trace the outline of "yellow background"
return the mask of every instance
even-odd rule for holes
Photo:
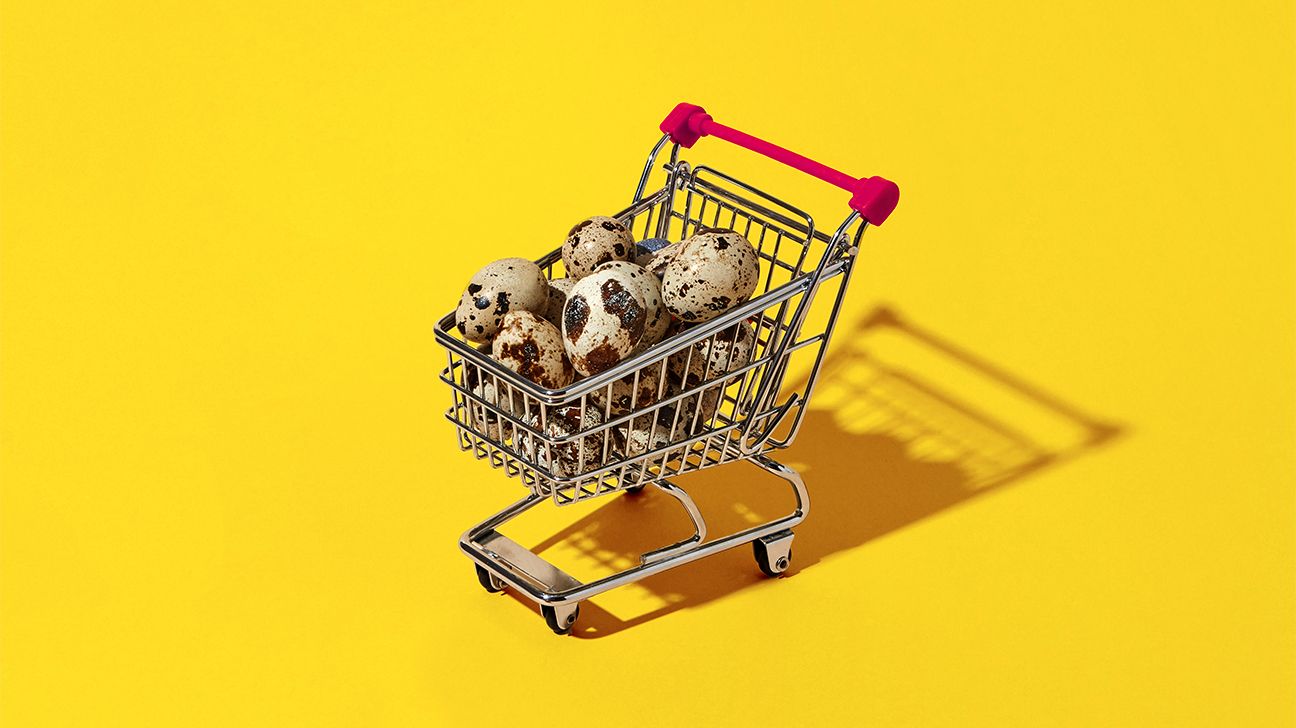
[[[0,17],[2,220],[3,725],[444,725],[598,721],[606,724],[1251,725],[1292,723],[1296,680],[1294,218],[1293,8],[1290,3],[966,2],[663,4],[480,9],[431,3],[5,2]],[[520,486],[455,448],[432,330],[473,270],[493,258],[549,251],[575,220],[624,206],[662,115],[681,99],[703,104],[719,119],[855,173],[891,176],[904,190],[896,216],[869,235],[841,327],[844,352],[880,304],[1020,381],[1007,388],[1069,424],[1088,419],[1111,432],[974,498],[954,463],[897,440],[814,426],[786,459],[803,468],[817,507],[799,531],[796,573],[775,583],[759,578],[745,547],[593,602],[573,638],[555,638],[524,602],[482,592],[454,542],[463,529],[521,495]],[[580,551],[673,537],[683,524],[652,495],[540,512],[511,534],[585,570]],[[845,211],[845,194],[709,140],[688,154],[778,191],[830,224]],[[699,498],[742,518],[749,472],[742,464],[695,477]],[[977,402],[992,387],[955,360],[945,394]],[[851,398],[817,402],[822,426]],[[957,493],[928,492],[939,477]]]

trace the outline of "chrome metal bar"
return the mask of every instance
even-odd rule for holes
[[[578,588],[582,583],[514,541],[494,530],[488,530],[477,537],[474,541],[484,554],[490,557],[493,566],[498,565],[502,569],[490,569],[497,574],[502,570],[515,579],[523,579],[541,590],[552,592],[570,591]]]
[[[691,180],[692,184],[720,196],[727,198],[759,213],[782,225],[793,228],[805,234],[810,238],[814,237],[814,223],[812,217],[802,210],[787,203],[782,200],[715,169],[704,165],[699,165],[694,168]],[[791,215],[797,216],[805,222],[800,222],[788,216],[747,199],[742,198],[710,181],[700,177],[704,175],[714,176],[732,185],[782,208]]]
[[[786,481],[792,488],[796,503],[794,510],[784,517],[708,542],[650,563],[644,563],[609,576],[563,590],[553,590],[534,584],[534,575],[524,576],[511,568],[509,563],[495,559],[492,551],[481,545],[479,538],[498,544],[493,535],[497,527],[535,506],[542,498],[532,495],[514,504],[465,533],[460,540],[460,547],[467,555],[502,581],[537,603],[553,605],[577,602],[626,584],[796,526],[804,520],[809,511],[809,497],[800,474],[790,467],[764,456],[754,456],[749,462]]]
[[[647,182],[657,158],[661,151],[670,139],[669,135],[664,134],[656,143],[652,149],[643,169],[640,176],[632,202],[635,203],[640,201]],[[675,145],[677,149],[679,145]]]
[[[687,492],[667,480],[663,479],[651,482],[654,487],[674,497],[682,506],[692,522],[695,529],[694,535],[677,543],[644,553],[641,557],[641,564],[648,564],[659,561],[695,548],[705,540],[707,532],[705,522],[698,508]]]
[[[842,309],[845,295],[848,290],[861,238],[868,224],[864,222],[857,230],[851,250],[848,254],[842,276],[831,311],[822,336],[823,342],[816,353],[816,357],[804,386],[803,403],[809,401],[819,377],[822,363],[836,325],[836,321]],[[789,446],[795,439],[800,430],[805,412],[805,406],[800,407],[787,435],[778,441],[770,440],[770,444],[777,449]],[[769,434],[773,434],[772,428]]]
[[[800,330],[819,287],[822,283],[834,251],[831,246],[824,253],[816,269],[811,275],[805,292],[780,340],[769,371],[770,377],[764,380],[754,399],[756,409],[764,409],[777,397],[788,362],[788,348],[799,334]],[[852,211],[841,224],[832,237],[835,245],[842,245],[845,241],[845,233],[860,216],[857,212]],[[749,419],[743,430],[743,438],[749,438],[756,419]],[[759,442],[753,447],[753,451],[759,449]],[[764,436],[768,438],[772,433],[772,429]]]

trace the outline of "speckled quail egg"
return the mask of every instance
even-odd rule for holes
[[[608,270],[594,273],[580,280],[573,286],[564,309],[562,330],[565,349],[571,362],[580,374],[590,376],[607,370],[628,356],[642,337],[648,314],[638,283],[625,272],[618,270]]]
[[[611,217],[595,216],[581,222],[571,229],[563,246],[561,255],[568,277],[579,280],[591,274],[600,264],[614,260],[632,261],[635,255],[635,242],[629,229],[621,222]]]
[[[744,321],[720,331],[671,356],[668,360],[669,369],[675,377],[692,385],[700,383],[705,379],[714,379],[746,366],[751,360],[755,344],[755,336],[751,322]]]
[[[609,458],[613,456],[619,448],[606,430],[578,436],[603,424],[603,417],[592,407],[581,408],[578,404],[548,408],[545,413],[543,426],[538,412],[531,413],[525,420],[538,431],[544,432],[546,438],[574,438],[568,441],[556,444],[524,433],[519,437],[520,445],[519,451],[528,459],[560,477],[579,475],[596,469],[608,461],[604,454],[605,442]]]
[[[489,406],[470,398],[464,398],[471,426],[491,440],[499,442],[504,434],[512,435],[511,423],[496,414],[496,410],[510,414],[519,415],[524,411],[522,395],[516,392],[509,394],[510,388],[499,383],[494,375],[483,372],[476,366],[467,363],[465,367],[465,383],[471,392],[485,401]]]
[[[664,274],[667,266],[683,248],[683,243],[679,244],[669,245],[660,247],[652,251],[646,251],[641,248],[634,262],[643,267],[660,279]]]
[[[618,270],[623,272],[637,284],[646,304],[647,314],[644,331],[632,354],[642,351],[662,340],[672,320],[671,314],[662,301],[660,283],[659,279],[637,264],[621,261],[612,261],[600,265],[595,271]]]
[[[674,406],[674,413],[678,414],[665,413],[662,418],[669,433],[672,426],[677,438],[683,435],[694,435],[699,434],[707,429],[718,410],[725,385],[717,383],[695,391],[677,401]],[[681,383],[671,377],[676,394],[683,389]]]
[[[549,299],[548,284],[541,269],[532,261],[521,258],[506,258],[489,264],[477,272],[462,295],[456,314],[456,326],[466,340],[476,343],[488,342],[498,330],[504,315],[513,310],[544,311]]]
[[[570,384],[574,377],[574,371],[566,358],[560,332],[552,324],[529,311],[511,311],[503,317],[501,326],[492,343],[492,356],[506,367],[546,389],[557,389]]]
[[[749,298],[757,286],[759,274],[759,258],[756,251],[742,235],[730,230],[704,229],[684,242],[682,247],[666,265],[662,286],[663,299],[672,313],[684,321],[697,322],[710,320]]]
[[[654,450],[668,446],[671,442],[670,435],[670,418],[659,418],[659,413],[654,412],[633,418],[628,424],[617,427],[617,438],[622,445],[622,453],[626,459],[645,454]],[[663,465],[670,452],[641,462],[639,467],[646,468]]]
[[[613,417],[644,408],[658,401],[658,394],[660,386],[660,366],[645,367],[637,376],[633,374],[598,389],[590,394],[590,399],[600,413],[610,412]]]
[[[556,327],[561,328],[562,314],[568,294],[576,281],[570,278],[560,278],[549,281],[548,301],[543,317]]]

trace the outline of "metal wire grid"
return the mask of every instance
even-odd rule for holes
[[[726,227],[743,233],[757,250],[763,273],[753,300],[712,322],[689,329],[615,368],[606,384],[596,377],[547,393],[496,364],[487,353],[454,337],[453,314],[442,319],[437,338],[447,339],[448,363],[440,378],[451,387],[453,403],[445,415],[455,425],[460,448],[522,480],[528,488],[563,505],[724,463],[787,445],[790,441],[758,443],[755,450],[740,447],[745,424],[760,425],[777,411],[756,401],[763,384],[777,388],[788,356],[796,350],[825,346],[834,317],[823,332],[795,331],[790,315],[812,290],[805,284],[812,246],[836,260],[832,275],[845,271],[853,259],[840,254],[847,247],[816,231],[809,215],[719,171],[680,162],[669,165],[666,185],[616,215],[642,238],[663,237],[679,242],[703,227]],[[537,261],[549,279],[557,277],[562,249],[557,249]],[[751,343],[750,361],[734,367],[739,338],[746,338],[738,327],[747,327]],[[807,393],[804,383],[798,392],[803,401]],[[713,352],[728,351],[717,360]],[[864,226],[855,228],[855,241]]]

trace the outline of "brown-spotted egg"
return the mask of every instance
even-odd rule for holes
[[[549,287],[543,273],[535,263],[523,258],[507,258],[488,264],[475,274],[463,294],[456,312],[456,326],[466,340],[476,343],[488,342],[498,330],[505,314],[513,310],[544,311],[549,299]]]
[[[654,365],[597,389],[590,394],[590,399],[600,413],[609,412],[613,416],[625,414],[645,408],[657,401],[660,387],[660,365]]]
[[[687,322],[709,321],[748,299],[757,287],[759,272],[759,255],[745,237],[733,230],[703,229],[684,242],[665,267],[662,284],[663,301],[674,315]]]
[[[647,308],[638,284],[623,270],[607,270],[594,273],[580,280],[573,286],[564,309],[562,330],[565,349],[573,366],[582,375],[589,376],[608,370],[629,355],[642,337],[647,320]]]
[[[565,439],[560,443],[547,442],[524,431],[519,438],[519,451],[528,459],[559,477],[569,477],[594,470],[607,462],[604,450],[609,458],[619,450],[615,438],[606,430],[592,431],[604,423],[600,413],[593,408],[576,405],[567,405],[545,409],[543,424],[539,412],[533,412],[524,419],[537,431],[544,432],[547,439]]]
[[[746,366],[751,360],[755,344],[755,336],[751,322],[743,321],[718,332],[671,356],[668,361],[669,370],[676,378],[690,386],[709,380],[715,379]]]
[[[615,260],[632,261],[635,255],[635,242],[631,233],[625,225],[614,218],[603,216],[596,216],[580,222],[571,229],[563,245],[561,254],[568,277],[579,280],[591,274],[600,264]]]
[[[671,313],[662,302],[660,280],[638,264],[622,261],[610,261],[599,266],[595,271],[616,270],[624,272],[630,279],[636,283],[645,302],[647,313],[643,335],[632,353],[637,353],[661,341],[671,323]]]
[[[719,409],[723,392],[726,387],[725,383],[713,383],[697,390],[675,402],[672,412],[669,408],[663,412],[662,421],[669,425],[668,433],[672,427],[677,437],[698,434],[706,430]],[[675,395],[686,388],[672,375],[669,385]]]
[[[529,380],[547,389],[557,389],[570,384],[574,377],[572,366],[566,359],[561,334],[552,324],[529,311],[511,311],[503,317],[501,326],[492,343],[492,355],[497,361]]]
[[[519,392],[511,391],[511,387],[497,380],[495,376],[470,363],[465,363],[465,384],[471,393],[484,400],[484,404],[470,397],[464,397],[464,405],[468,412],[470,423],[478,432],[493,441],[499,441],[507,431],[511,433],[512,429],[509,422],[495,413],[501,411],[513,415],[520,415],[523,411],[523,398]]]
[[[562,314],[568,294],[576,281],[571,278],[560,278],[549,281],[548,301],[543,317],[556,327],[561,328]]]
[[[670,420],[666,418],[659,418],[660,412],[651,412],[631,419],[629,423],[617,427],[617,439],[622,445],[622,454],[629,459],[670,445]],[[641,461],[639,467],[646,469],[655,466],[664,466],[668,454]],[[677,428],[677,434],[681,432],[683,428]]]

